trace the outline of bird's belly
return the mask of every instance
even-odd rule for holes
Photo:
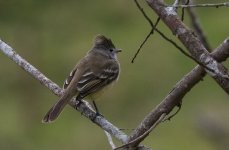
[[[87,98],[91,100],[98,100],[100,96],[101,96],[108,90],[113,86],[114,82],[113,82],[108,85],[104,87],[98,91],[95,92],[86,97]]]

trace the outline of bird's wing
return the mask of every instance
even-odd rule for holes
[[[119,73],[119,69],[117,65],[110,65],[108,66],[103,68],[99,73],[95,73],[95,72],[89,70],[84,73],[81,78],[78,82],[77,85],[77,89],[79,93],[79,98],[83,98],[89,95],[90,94],[94,93],[100,90],[107,85],[118,78]]]
[[[66,79],[63,85],[63,89],[66,89],[72,80],[74,76],[76,71],[77,71],[77,68],[74,68],[70,73],[68,77]]]

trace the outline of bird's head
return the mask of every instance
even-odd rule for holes
[[[115,48],[114,44],[112,43],[111,39],[108,38],[103,35],[100,35],[100,34],[96,36],[94,41],[94,45],[93,49],[96,50],[100,51],[104,53],[110,57],[112,58],[116,58],[116,54],[122,51],[123,50]]]

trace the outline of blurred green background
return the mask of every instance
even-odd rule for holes
[[[197,64],[186,57],[156,33],[151,37],[138,56],[133,65],[131,60],[138,47],[150,30],[150,27],[137,8],[132,0],[117,0],[113,1],[101,0],[90,1],[86,0],[19,0],[0,0],[0,38],[9,44],[22,56],[52,80],[61,86],[64,80],[75,64],[92,46],[92,40],[96,34],[103,34],[111,38],[117,47],[124,50],[119,56],[122,69],[119,82],[96,103],[105,117],[120,128],[131,129],[135,128],[147,113],[160,103],[177,82]],[[42,117],[58,98],[0,52],[0,150],[46,150],[53,149],[106,150],[110,148],[105,135],[103,131],[68,106],[55,123],[46,125],[41,123]],[[182,111],[169,122],[165,122],[155,129],[143,143],[156,150],[198,149],[205,150],[228,150],[229,136],[228,130],[229,126],[229,102],[228,95],[208,76],[184,97]],[[212,48],[217,47],[229,34],[229,22],[228,18],[229,8],[198,8],[197,10],[203,27]],[[152,20],[156,19],[154,12],[148,7],[144,0],[140,2]],[[168,36],[176,41],[181,45],[161,21],[159,28]],[[198,0],[199,3],[209,2],[224,2],[219,0]],[[187,15],[184,22],[190,25]],[[224,65],[229,67],[228,60]],[[131,132],[127,130],[123,132]]]

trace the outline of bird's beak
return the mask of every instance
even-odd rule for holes
[[[116,53],[122,52],[122,49],[116,49]]]

